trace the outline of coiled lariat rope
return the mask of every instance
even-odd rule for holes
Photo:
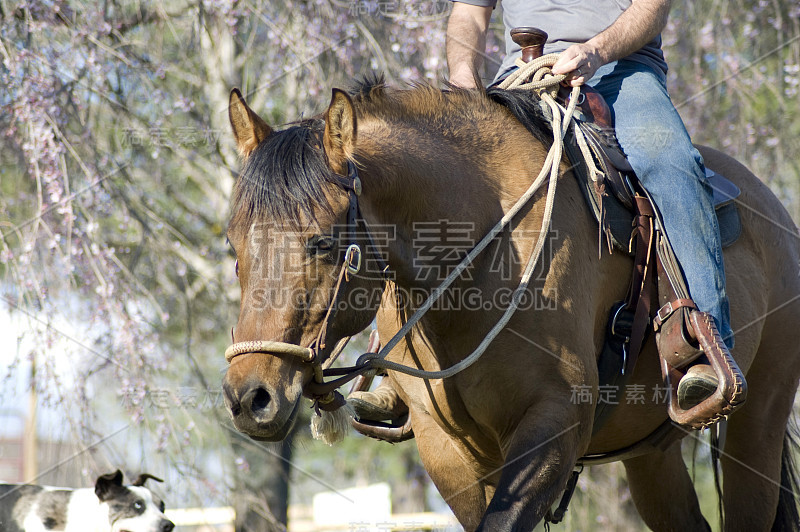
[[[502,89],[533,90],[544,100],[544,94],[552,99],[556,98],[560,84],[568,76],[561,74],[556,75],[551,73],[551,68],[557,61],[561,54],[551,53],[540,57],[527,63],[519,57],[514,64],[519,68],[510,74],[498,87]],[[593,181],[597,181],[601,174],[596,165],[594,159],[583,132],[580,128],[574,127],[573,131],[585,162],[590,177]],[[565,134],[571,123],[576,104],[580,101],[580,87],[573,87],[569,100],[569,105],[564,115],[563,128]]]
[[[555,99],[561,83],[568,76],[561,74],[552,74],[551,67],[555,65],[561,54],[556,53],[551,53],[539,57],[527,63],[520,58],[515,61],[516,70],[511,73],[497,86],[503,90],[517,89],[534,91],[541,97],[545,92]]]

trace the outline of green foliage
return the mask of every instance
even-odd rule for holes
[[[727,2],[713,1],[679,3],[672,11],[669,25],[664,34],[666,56],[671,67],[669,83],[672,96],[696,142],[711,145],[736,157],[773,188],[797,221],[800,216],[800,162],[796,156],[800,148],[800,10],[796,2],[736,1]]]

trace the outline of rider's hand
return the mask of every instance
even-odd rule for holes
[[[568,76],[563,83],[569,86],[579,86],[585,83],[593,77],[598,68],[602,65],[602,61],[596,48],[588,43],[575,44],[566,49],[552,68],[552,74],[563,74]]]

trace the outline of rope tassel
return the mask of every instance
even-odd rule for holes
[[[351,420],[356,416],[352,406],[348,404],[340,393],[332,392],[326,396],[316,400],[314,405],[315,413],[311,419],[311,430],[313,438],[321,441],[330,446],[343,440],[349,432],[351,425]]]

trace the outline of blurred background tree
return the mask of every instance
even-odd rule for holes
[[[35,385],[41,401],[63,416],[71,439],[92,442],[111,431],[111,419],[127,421],[134,436],[108,446],[105,455],[166,474],[171,506],[238,504],[242,530],[280,529],[291,484],[299,501],[326,487],[298,478],[287,459],[342,487],[352,482],[390,478],[400,499],[409,477],[419,484],[427,482],[411,443],[394,447],[356,437],[334,450],[310,441],[305,425],[297,428],[295,452],[288,444],[260,448],[232,433],[218,393],[229,326],[235,324],[239,293],[225,239],[229,195],[239,167],[226,116],[229,88],[240,86],[253,107],[274,126],[323,111],[333,87],[349,86],[353,78],[372,70],[383,71],[391,84],[426,81],[438,85],[446,76],[444,28],[451,3],[445,0],[417,1],[316,0],[273,2],[262,0],[140,1],[0,0],[0,298],[7,309],[23,319],[16,333],[39,351]],[[800,209],[800,6],[797,2],[700,0],[675,3],[664,37],[672,96],[696,141],[725,150],[746,164],[775,191],[798,221]],[[597,493],[624,494],[627,488],[613,465],[583,480],[568,528],[609,522],[621,530],[643,527],[623,495],[604,502]],[[495,13],[483,77],[490,82],[501,56],[502,23]],[[35,350],[29,346],[10,354],[9,376],[19,371]],[[85,456],[84,485],[111,462]],[[428,504],[420,489],[403,496],[408,508]],[[51,349],[65,334],[75,340]],[[237,488],[248,497],[230,497]],[[623,510],[608,510],[622,500]]]

